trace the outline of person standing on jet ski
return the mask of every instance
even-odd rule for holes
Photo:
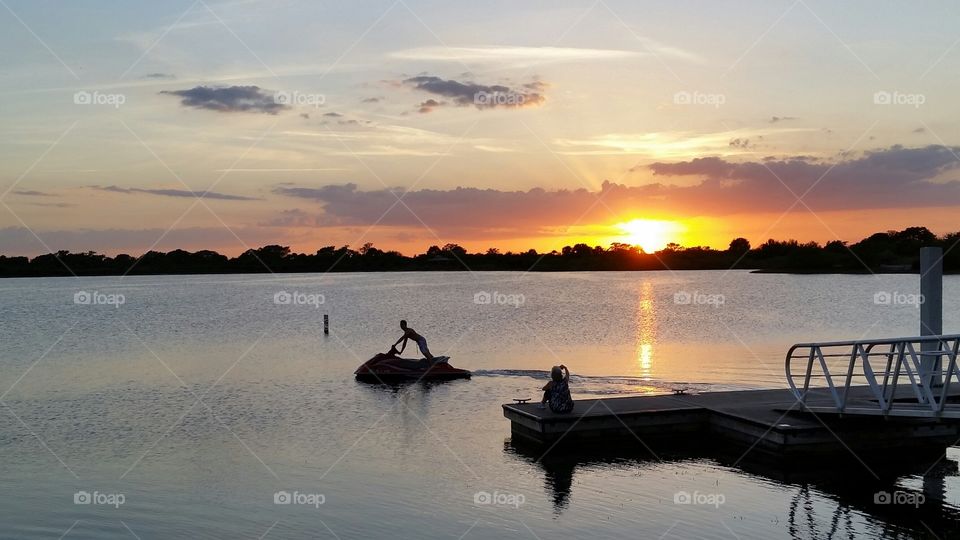
[[[428,349],[426,339],[420,335],[413,329],[408,326],[406,320],[400,320],[400,326],[404,333],[397,341],[394,345],[394,347],[402,342],[400,353],[404,350],[408,340],[412,340],[417,343],[419,349],[426,359],[431,361],[435,358]]]

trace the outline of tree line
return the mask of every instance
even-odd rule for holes
[[[191,252],[180,249],[168,252],[150,251],[139,257],[123,254],[112,257],[93,252],[75,253],[60,251],[33,257],[0,255],[0,277],[95,275],[118,275],[322,272],[467,270],[476,271],[504,270],[509,271],[612,271],[722,269],[737,268],[773,272],[828,273],[906,272],[918,270],[920,247],[941,246],[944,250],[944,269],[948,272],[960,272],[960,249],[952,249],[960,240],[960,232],[938,236],[924,227],[910,227],[900,231],[878,232],[854,244],[837,240],[826,243],[769,240],[754,248],[746,238],[735,238],[724,251],[701,246],[685,247],[672,243],[654,253],[647,253],[635,246],[616,242],[605,248],[581,243],[544,253],[532,249],[521,252],[502,252],[495,248],[479,253],[471,253],[457,244],[430,247],[423,253],[408,257],[396,251],[384,251],[368,243],[359,248],[326,246],[313,253],[295,253],[287,246],[271,245],[249,250],[233,258],[208,250]]]

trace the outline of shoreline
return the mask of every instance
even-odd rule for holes
[[[316,274],[356,274],[379,273],[383,274],[428,273],[491,273],[495,272],[524,274],[529,273],[586,273],[590,272],[605,273],[690,272],[699,272],[710,271],[719,272],[740,271],[755,274],[812,275],[918,275],[920,270],[901,271],[897,270],[837,270],[738,268],[724,268],[709,267],[705,268],[653,268],[631,269],[600,268],[594,269],[557,269],[551,268],[539,269],[535,268],[523,270],[517,269],[502,269],[480,268],[476,269],[458,268],[448,268],[376,269],[346,269],[342,270],[334,269],[318,271],[248,271],[226,272],[221,271],[201,272],[194,271],[184,272],[90,273],[60,273],[17,275],[0,275],[0,279],[62,278],[109,277],[180,276],[210,276],[214,275],[237,276]],[[944,271],[944,275],[959,275],[960,271]]]

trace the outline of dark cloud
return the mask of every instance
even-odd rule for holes
[[[402,188],[361,191],[355,183],[314,187],[276,186],[273,191],[277,194],[316,202],[322,204],[322,212],[316,211],[312,214],[298,210],[283,213],[271,224],[294,226],[360,226],[378,222],[386,226],[422,226],[418,215],[430,226],[448,231],[455,229],[469,237],[469,232],[501,228],[520,228],[522,223],[534,229],[572,223],[577,217],[574,213],[587,211],[596,197],[585,190],[569,191],[547,191],[540,189],[525,191],[501,191],[492,189],[458,188],[451,190],[419,190],[405,193]],[[399,195],[403,195],[403,204],[396,204]]]
[[[369,120],[362,120],[347,118],[343,115],[337,113],[335,117],[336,118],[335,125],[347,127],[355,127],[370,126],[374,124],[374,122]],[[325,120],[318,123],[323,126],[334,125],[334,121],[327,121]]]
[[[712,157],[672,163],[655,163],[647,167],[655,176],[671,180],[694,176],[698,181],[680,185],[657,183],[635,186],[604,182],[598,191],[533,189],[526,191],[507,191],[462,187],[446,190],[425,189],[407,192],[400,188],[363,191],[356,184],[328,185],[318,187],[276,186],[273,193],[313,201],[321,205],[314,214],[299,211],[281,216],[284,224],[307,226],[360,226],[378,223],[388,226],[422,227],[421,220],[444,235],[456,233],[470,238],[509,231],[513,234],[532,235],[577,223],[594,223],[625,219],[645,209],[680,216],[719,216],[742,213],[784,212],[794,204],[797,195],[814,211],[856,210],[948,206],[960,196],[960,182],[942,178],[958,171],[960,164],[946,147],[905,148],[897,146],[838,160],[814,159],[802,156],[741,162]],[[397,196],[403,194],[403,204],[396,204]],[[603,204],[597,204],[597,197],[602,197]]]
[[[363,103],[378,103],[383,99],[379,97],[369,97],[371,98],[366,98],[360,101]]]
[[[142,76],[143,79],[162,80],[171,80],[176,78],[174,74],[157,72],[153,73],[149,73]]]
[[[17,195],[28,196],[39,196],[46,197],[53,196],[53,194],[45,192],[34,190],[13,190],[12,193]]]
[[[435,100],[431,98],[424,101],[419,105],[418,112],[423,114],[431,112],[436,108],[441,107],[447,103]]]
[[[934,145],[912,149],[896,145],[885,149],[866,152],[857,156],[848,153],[835,160],[814,160],[801,156],[761,162],[732,162],[719,158],[700,158],[678,163],[655,163],[649,166],[655,175],[664,177],[695,176],[701,178],[701,184],[687,188],[676,188],[680,192],[685,191],[689,202],[705,203],[712,197],[725,206],[745,211],[752,209],[774,209],[785,204],[789,206],[795,200],[790,191],[799,196],[805,193],[804,200],[811,208],[821,210],[868,209],[908,207],[945,206],[947,201],[960,194],[960,182],[954,179],[944,180],[943,175],[957,172],[960,165],[953,154],[960,149]]]
[[[280,211],[280,215],[266,221],[257,224],[260,226],[269,227],[316,227],[325,225],[323,217],[315,214],[311,214],[300,209],[295,208]]]
[[[786,121],[790,121],[798,119],[796,117],[786,116],[772,116],[769,121],[771,123],[776,123]]]
[[[533,81],[514,88],[502,85],[489,85],[479,84],[471,81],[461,82],[454,80],[445,80],[435,76],[421,75],[403,80],[402,82],[419,90],[448,99],[450,104],[460,107],[474,106],[479,109],[536,107],[542,105],[546,100],[543,94],[547,85],[539,81]],[[428,112],[446,103],[429,99],[435,104],[429,105],[425,102],[420,104],[420,112]]]
[[[728,144],[730,147],[742,149],[747,149],[752,147],[749,139],[745,138],[735,138],[730,140]]]
[[[266,93],[256,86],[240,86],[218,87],[198,86],[190,89],[171,91],[161,91],[160,93],[182,97],[181,104],[186,107],[210,110],[221,112],[249,112],[275,114],[290,107],[275,100],[274,95]]]
[[[912,133],[919,134],[925,133],[926,132],[926,128],[924,127],[919,127],[912,130]]]
[[[174,189],[153,189],[131,188],[125,188],[114,185],[108,186],[89,186],[90,188],[110,192],[129,194],[139,193],[162,196],[185,198],[198,198],[222,200],[243,201],[262,200],[258,198],[214,192],[193,191]]]
[[[334,112],[328,112],[323,114],[323,116],[328,117],[333,117],[338,118],[344,116],[340,113]]]

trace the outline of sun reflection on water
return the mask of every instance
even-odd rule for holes
[[[649,282],[644,282],[639,286],[636,319],[636,354],[638,365],[638,375],[648,380],[652,375],[656,326],[656,306],[653,293],[653,285]]]

